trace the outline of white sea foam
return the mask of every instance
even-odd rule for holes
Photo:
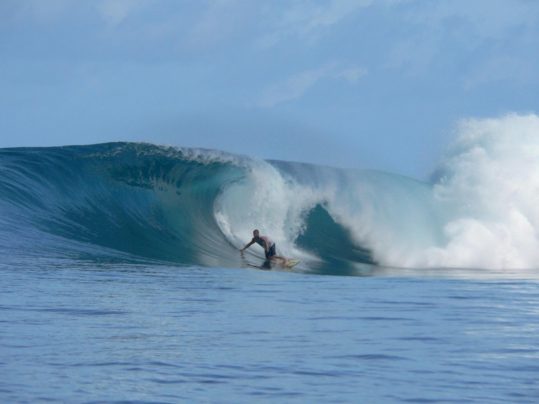
[[[354,239],[372,250],[375,260],[383,265],[405,267],[447,267],[509,269],[538,267],[539,253],[539,117],[535,115],[519,115],[513,114],[495,119],[467,119],[458,124],[456,140],[438,170],[441,174],[428,190],[389,176],[385,182],[378,178],[373,181],[363,181],[363,188],[357,192],[351,204],[346,205],[338,198],[329,205],[336,207],[333,213],[344,225],[347,217]]]
[[[537,268],[539,261],[539,241],[537,233],[539,226],[539,117],[535,115],[517,115],[513,114],[497,119],[472,119],[461,122],[458,128],[458,138],[441,168],[445,174],[434,184],[433,191],[437,204],[453,207],[452,217],[442,225],[447,242],[441,247],[429,248],[412,260],[411,265],[501,268]]]

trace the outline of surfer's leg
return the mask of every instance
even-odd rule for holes
[[[266,255],[266,258],[272,261],[277,263],[278,265],[285,266],[287,265],[288,259],[284,257],[276,255],[276,248],[274,243],[269,250]]]
[[[265,256],[267,260],[271,260],[275,255],[276,257],[275,244],[274,244],[268,249],[269,250],[265,252]]]

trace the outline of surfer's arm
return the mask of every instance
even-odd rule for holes
[[[240,250],[242,252],[251,246],[255,242],[254,239],[253,239]]]

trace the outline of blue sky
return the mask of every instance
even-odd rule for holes
[[[453,136],[454,125],[462,118],[499,116],[509,112],[534,113],[539,109],[539,2],[534,0],[332,0],[322,1],[292,0],[87,0],[0,0],[0,147],[81,144],[121,140],[146,141],[161,144],[213,148],[260,157],[312,162],[336,166],[383,169],[424,179],[428,176]]]

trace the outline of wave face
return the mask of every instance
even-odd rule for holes
[[[406,177],[368,170],[345,170],[299,163],[257,160],[216,151],[166,147],[134,143],[112,143],[88,146],[0,149],[0,253],[40,257],[52,255],[92,259],[155,260],[190,265],[238,267],[245,263],[237,252],[250,238],[254,227],[273,238],[281,255],[303,259],[303,268],[330,273],[345,273],[373,265],[421,268],[444,267],[479,268],[536,268],[539,257],[537,230],[539,226],[539,170],[539,117],[511,115],[497,120],[471,120],[462,123],[456,143],[430,182],[420,182]],[[257,263],[262,260],[262,250],[254,245],[245,259]]]

